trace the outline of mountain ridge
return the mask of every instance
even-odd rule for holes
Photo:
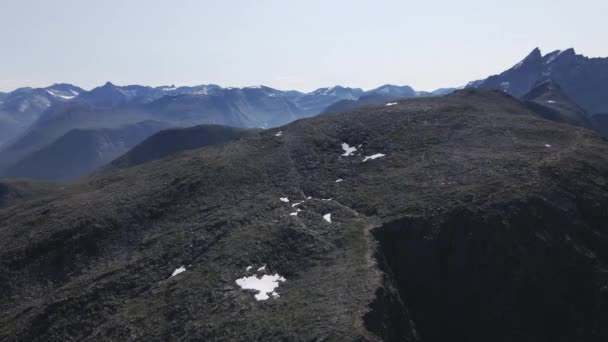
[[[466,87],[473,88],[500,89],[520,98],[530,91],[535,84],[544,80],[551,79],[557,83],[567,95],[586,111],[590,115],[603,112],[608,112],[608,100],[605,95],[608,91],[608,58],[599,57],[591,58],[577,54],[573,48],[553,51],[543,56],[539,48],[536,48],[520,62],[511,68],[499,74],[491,76],[485,79],[471,82]]]
[[[62,181],[73,179],[89,174],[99,167],[104,165],[127,151],[150,135],[170,126],[165,123],[153,121],[145,121],[116,128],[80,129],[72,129],[47,146],[17,162],[4,172],[4,177],[15,178],[25,178],[41,180]]]
[[[123,155],[115,159],[104,168],[104,172],[119,168],[131,167],[162,158],[176,153],[199,148],[210,145],[214,145],[257,135],[262,129],[249,129],[207,124],[184,128],[175,128],[163,130],[150,136]]]

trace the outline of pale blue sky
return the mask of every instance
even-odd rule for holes
[[[310,90],[335,84],[371,88],[385,83],[408,84],[420,90],[462,85],[471,80],[481,78],[508,68],[538,45],[544,53],[574,46],[578,53],[593,57],[608,56],[607,0],[500,0],[437,0],[433,1],[377,0],[213,0],[0,0],[0,92],[26,85],[40,86],[57,82],[69,82],[88,88],[111,81],[117,84],[184,85],[215,83],[225,86],[242,86],[263,84],[282,89]]]

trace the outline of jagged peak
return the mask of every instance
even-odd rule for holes
[[[559,55],[576,55],[576,52],[574,48],[569,48],[565,50]]]
[[[536,48],[532,50],[526,58],[534,57],[542,57],[542,55],[541,51],[539,47],[536,47]]]
[[[531,52],[522,60],[511,69],[516,70],[523,66],[528,64],[537,63],[542,60],[543,57],[541,51],[537,46],[532,52]]]
[[[531,51],[524,59],[523,61],[525,62],[528,61],[534,61],[542,59],[542,55],[541,50],[537,47]]]
[[[575,52],[574,48],[569,48],[565,50],[557,50],[547,54],[543,57],[543,62],[544,64],[548,64],[552,63],[558,59],[561,59],[565,57],[567,58],[576,56],[576,52]]]

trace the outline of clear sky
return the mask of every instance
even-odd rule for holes
[[[115,84],[184,85],[215,83],[225,86],[244,86],[262,84],[281,89],[307,90],[337,84],[367,88],[375,87],[385,83],[408,84],[419,90],[462,85],[471,80],[485,77],[511,67],[537,46],[545,53],[574,46],[578,53],[593,57],[608,56],[608,1],[604,0],[415,0],[73,0],[0,0],[0,92],[23,86],[40,86],[58,82],[67,82],[90,88],[111,80]]]

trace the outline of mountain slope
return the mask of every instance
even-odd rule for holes
[[[608,113],[599,113],[592,116],[591,119],[593,126],[597,131],[605,137],[608,137]]]
[[[26,130],[42,113],[55,104],[67,102],[74,98],[84,90],[78,87],[68,84],[55,84],[46,88],[21,88],[9,93],[0,95],[0,146],[8,144]]]
[[[468,87],[478,88],[501,89],[519,98],[529,92],[536,83],[544,80],[551,79],[558,83],[565,93],[569,97],[584,109],[589,114],[608,112],[608,62],[608,58],[589,58],[575,53],[574,49],[569,49],[562,51],[554,51],[543,56],[537,47],[527,57],[510,69],[498,75],[491,76],[484,80],[471,82]]]
[[[18,179],[5,179],[0,181],[0,208],[3,208],[35,198],[42,198],[42,197],[61,192],[63,187],[59,184],[49,183],[41,181]]]
[[[552,80],[547,80],[536,84],[529,93],[522,97],[530,107],[532,109],[542,117],[551,120],[587,128],[592,128],[592,124],[587,118],[587,114],[580,107],[564,94],[560,86]]]
[[[313,116],[321,112],[331,105],[342,100],[356,100],[365,92],[361,89],[338,86],[328,88],[320,88],[310,93],[299,96],[294,98],[294,102],[303,112],[307,117]]]
[[[182,126],[190,126],[203,123],[227,125],[237,127],[272,127],[288,123],[299,118],[301,114],[299,109],[280,91],[271,88],[260,86],[261,87],[238,88],[230,88],[206,91],[202,93],[171,96],[166,96],[145,106],[144,110],[152,115],[156,119],[169,121]]]
[[[150,115],[135,107],[101,108],[74,101],[53,106],[43,113],[20,137],[0,151],[0,172],[5,170],[17,162],[42,149],[72,130],[79,129],[85,130],[90,129],[115,128],[143,121],[150,120]]]
[[[414,89],[408,86],[399,86],[388,84],[379,87],[371,90],[366,93],[373,93],[387,96],[391,97],[398,98],[417,97],[417,93]]]
[[[89,173],[119,156],[154,133],[167,128],[168,124],[152,121],[146,121],[112,129],[78,129],[70,131],[43,149],[29,155],[9,168],[3,175],[12,178],[26,178],[58,181],[63,180],[68,180],[80,177]]]
[[[399,105],[323,115],[264,132],[258,137],[185,152],[174,158],[163,159],[66,185],[64,194],[0,209],[0,339],[15,340],[182,340],[337,340],[436,341],[599,341],[608,339],[608,302],[606,270],[608,266],[608,144],[591,131],[538,118],[521,103],[499,92],[463,91],[443,97],[400,101]],[[254,278],[271,286],[267,294],[241,288],[255,286]]]
[[[200,125],[195,127],[183,128],[174,128],[161,131],[149,137],[134,147],[129,151],[109,164],[108,169],[123,168],[135,166],[152,160],[156,160],[175,153],[198,148],[206,146],[219,144],[247,137],[251,137],[258,134],[261,130],[257,129],[247,129],[216,125]]]
[[[361,107],[368,106],[380,105],[389,103],[393,103],[402,98],[389,95],[380,94],[374,93],[370,93],[361,96],[361,97],[355,100],[344,100],[337,102],[325,109],[324,113],[332,113],[350,111]]]

